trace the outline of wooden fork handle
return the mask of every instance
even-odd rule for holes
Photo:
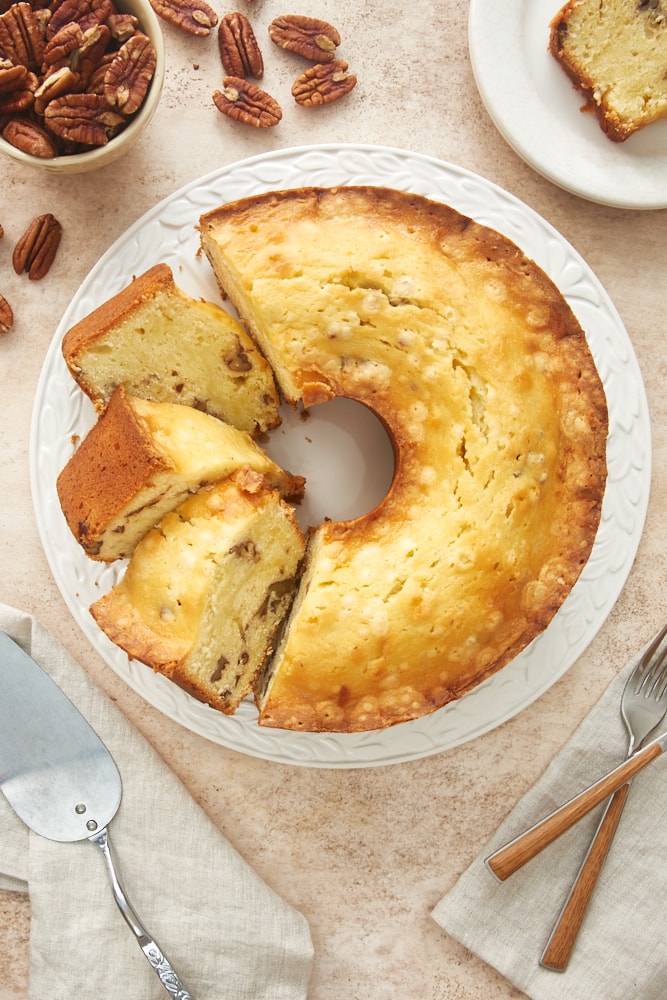
[[[566,969],[601,871],[616,831],[630,787],[629,782],[615,792],[608,805],[574,883],[543,952],[540,963],[545,968],[556,971],[562,971]]]
[[[523,866],[591,810],[627,782],[663,752],[660,742],[655,741],[636,753],[626,761],[522,834],[486,858],[486,865],[499,880],[503,881]]]

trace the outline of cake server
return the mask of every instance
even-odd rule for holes
[[[102,851],[117,906],[166,991],[177,1000],[193,1000],[161,949],[145,928],[129,901],[121,884],[107,828],[119,808],[122,792],[121,778],[115,762],[95,732],[54,681],[4,632],[0,631],[0,788],[17,815],[34,832],[50,840],[61,842],[89,841]]]

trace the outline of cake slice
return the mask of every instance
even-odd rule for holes
[[[192,298],[176,286],[170,266],[161,263],[148,270],[70,329],[63,338],[62,353],[72,375],[100,413],[106,407],[116,386],[122,383],[132,395],[156,401],[186,404],[202,410],[254,435],[279,425],[279,400],[271,370],[247,334],[235,319],[218,305]]]
[[[278,489],[285,498],[297,503],[303,496],[304,480],[285,471],[273,462],[249,434],[191,407],[170,403],[157,403],[129,395],[122,385],[116,388],[106,409],[64,467],[57,480],[57,490],[63,513],[74,536],[91,558],[106,562],[129,557],[140,539],[165,515],[202,486],[225,478],[242,466],[262,474],[268,486]]]
[[[122,580],[89,609],[100,627],[113,642],[135,658],[170,678],[194,697],[229,715],[234,712],[243,698],[252,692],[254,682],[272,653],[281,622],[290,607],[305,547],[304,537],[290,507],[254,473],[247,470],[198,492],[153,528],[137,546]]]
[[[622,142],[638,130],[667,115],[667,0],[569,0],[550,23],[550,51],[566,73],[586,98],[587,104],[596,114],[603,130],[613,142]]]

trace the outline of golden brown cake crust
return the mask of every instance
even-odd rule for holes
[[[120,387],[112,397],[106,415],[80,443],[73,461],[68,462],[59,475],[56,486],[62,509],[71,531],[88,556],[96,558],[102,545],[101,538],[109,522],[116,518],[119,511],[138,496],[149,482],[161,473],[169,471],[169,465],[145,432],[131,408],[126,404],[124,388]]]
[[[81,353],[102,335],[137,310],[145,300],[153,298],[160,292],[170,293],[173,288],[173,273],[168,265],[159,263],[140,275],[133,278],[131,283],[97,307],[93,314],[83,319],[67,331],[63,339],[62,350],[68,365],[75,366]]]
[[[285,398],[311,405],[341,394],[367,404],[386,425],[396,452],[396,471],[387,499],[373,511],[355,521],[319,525],[310,543],[304,578],[272,669],[258,694],[260,724],[291,729],[349,731],[380,728],[423,715],[447,704],[505,665],[545,628],[574,585],[591,551],[600,517],[606,474],[607,413],[605,395],[583,331],[561,294],[544,272],[507,239],[446,206],[415,195],[371,187],[279,191],[223,206],[200,219],[201,242],[219,281],[270,362]]]

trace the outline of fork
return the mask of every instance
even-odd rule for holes
[[[647,741],[626,760],[555,810],[486,858],[485,865],[499,881],[503,881],[523,866],[591,810],[628,782],[632,777],[667,750],[667,731],[656,734],[657,727],[650,734],[651,739]],[[663,677],[667,675],[667,668],[661,672]]]
[[[547,969],[562,971],[566,969],[601,871],[621,817],[630,786],[630,781],[615,792],[608,802],[569,894],[562,908],[540,959],[540,964]],[[667,686],[664,682],[664,675],[667,665],[667,645],[662,645],[667,632],[667,624],[655,636],[628,677],[621,699],[621,713],[628,735],[627,759],[641,746],[646,738],[663,719],[667,711]]]

